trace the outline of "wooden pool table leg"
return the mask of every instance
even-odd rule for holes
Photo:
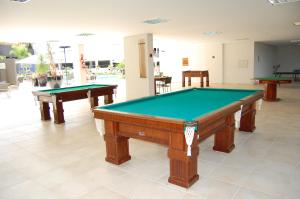
[[[49,104],[50,103],[41,101],[39,102],[40,104],[40,110],[41,116],[41,120],[50,120],[51,118],[50,113],[50,109]]]
[[[241,117],[240,126],[239,130],[242,131],[249,132],[253,132],[255,129],[255,119],[256,109],[256,105],[255,103],[251,103],[253,104],[245,105],[243,106],[242,115]]]
[[[94,96],[96,97],[91,97],[90,102],[91,109],[93,109],[93,108],[98,106],[98,96]]]
[[[105,95],[104,98],[104,103],[107,104],[113,103],[113,94],[107,94],[109,95]]]
[[[232,151],[233,150],[235,146],[234,141],[234,135],[235,125],[234,114],[230,114],[230,115],[226,117],[225,122],[225,127],[215,133],[214,146],[213,148],[214,150],[228,153]]]
[[[277,101],[280,99],[277,99],[277,84],[275,83],[268,83],[265,85],[264,94],[264,98],[262,98],[266,101]]]
[[[117,135],[118,129],[118,124],[115,122],[110,121],[106,121],[104,122],[105,128],[105,133],[104,137],[106,144],[106,156],[105,160],[111,163],[116,164],[118,165],[131,159],[131,157],[129,154],[129,147],[128,138],[126,137],[121,136]]]
[[[58,102],[53,102],[53,108],[54,118],[54,122],[57,124],[63,123],[65,122],[64,118],[64,114],[63,111],[64,113],[62,102],[58,101],[56,101]],[[55,103],[57,104],[55,105],[54,103]]]
[[[168,181],[171,183],[184,187],[189,187],[199,179],[199,175],[197,173],[197,159],[199,152],[199,148],[197,144],[197,133],[195,133],[192,146],[192,156],[187,156],[187,146],[185,142],[184,132],[171,132],[170,135],[168,154],[168,156],[170,160],[170,175]]]

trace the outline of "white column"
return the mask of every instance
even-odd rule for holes
[[[152,53],[153,55],[153,35],[149,33],[147,34],[143,34],[139,35],[129,36],[124,39],[124,50],[125,70],[126,92],[126,99],[133,99],[147,96],[154,95],[154,71]],[[139,44],[142,40],[144,42],[145,56],[144,54],[146,73],[146,77],[140,77],[140,57]]]
[[[84,58],[84,45],[82,44],[77,45],[79,46],[74,46],[73,57],[74,73],[74,77],[76,82],[82,84],[86,84],[87,80],[86,79],[86,68],[82,68],[80,60],[81,60],[81,56],[82,54]]]

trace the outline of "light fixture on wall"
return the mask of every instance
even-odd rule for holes
[[[291,3],[300,1],[300,0],[269,0],[270,3],[274,5],[284,4],[287,3]]]

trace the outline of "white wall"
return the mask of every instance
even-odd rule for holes
[[[273,73],[273,65],[275,65],[276,53],[276,47],[271,45],[263,44],[264,43],[255,42],[254,49],[254,77],[262,77],[271,76]]]
[[[126,96],[127,100],[132,99],[138,98],[146,96],[154,95],[154,80],[153,59],[149,56],[153,51],[153,38],[152,34],[140,34],[142,35],[137,35],[126,37],[124,40],[124,58],[125,66]],[[141,40],[145,41],[145,58],[147,74],[147,78],[140,78],[139,61],[139,45],[138,45]]]
[[[250,84],[254,82],[250,79],[252,79],[254,74],[254,42],[252,41],[245,41],[241,42],[233,43],[228,43],[224,44],[223,54],[224,62],[224,83],[231,83]]]
[[[292,71],[296,69],[300,69],[300,46],[279,46],[277,47],[276,58],[276,63],[281,65],[278,71],[287,72]]]
[[[203,65],[208,69],[209,73],[210,82],[213,83],[223,83],[223,44],[205,44],[203,47]]]
[[[155,44],[154,42],[154,47],[160,49],[160,53],[159,58],[154,58],[154,61],[160,61],[160,70],[163,74],[168,76],[172,76],[172,82],[182,82],[182,71],[189,70],[207,70],[207,67],[203,63],[203,46],[199,44],[192,44],[180,42],[173,40],[168,40],[156,39]],[[189,66],[182,66],[182,58],[186,58],[184,57],[188,57],[189,61]]]

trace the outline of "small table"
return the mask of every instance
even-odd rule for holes
[[[278,98],[277,97],[277,84],[284,84],[293,82],[290,80],[292,79],[281,77],[263,77],[259,78],[254,78],[254,80],[257,80],[259,84],[264,84],[265,86],[264,91],[264,95],[263,99],[266,101],[270,101],[270,102],[274,101],[278,101],[280,99]]]
[[[115,85],[89,84],[91,85],[86,85],[70,87],[51,89],[34,91],[32,92],[35,97],[38,102],[39,100],[40,106],[41,120],[51,120],[49,108],[49,103],[52,103],[53,105],[54,122],[57,124],[63,123],[65,122],[64,117],[63,102],[89,98],[91,108],[98,106],[98,96],[104,96],[104,103],[106,104],[113,103],[113,96],[114,90],[118,87]]]
[[[157,91],[157,81],[161,81],[165,82],[167,78],[170,78],[167,76],[155,76],[154,79],[154,91],[155,95],[159,94]]]
[[[204,87],[204,77],[206,77],[206,86],[209,87],[209,74],[208,70],[204,71],[194,71],[188,70],[190,71],[182,71],[182,87],[185,87],[185,78],[188,77],[188,86],[191,86],[191,77],[200,77],[200,86],[203,87]]]
[[[104,139],[106,143],[106,156],[105,160],[111,163],[119,165],[131,159],[129,152],[129,138],[139,139],[161,144],[168,146],[168,157],[170,160],[170,171],[169,182],[183,187],[189,187],[198,180],[197,159],[199,152],[199,142],[212,135],[215,135],[214,150],[229,153],[234,147],[235,113],[241,109],[243,110],[238,114],[242,119],[236,121],[240,124],[240,131],[253,132],[255,127],[256,100],[263,98],[263,91],[259,90],[216,89],[206,88],[192,88],[160,95],[142,98],[116,104],[94,108],[94,117],[97,119],[103,119],[105,128]],[[188,149],[184,133],[185,127],[191,125],[196,129],[194,134],[191,134],[192,141],[191,148],[191,156],[187,156]]]

